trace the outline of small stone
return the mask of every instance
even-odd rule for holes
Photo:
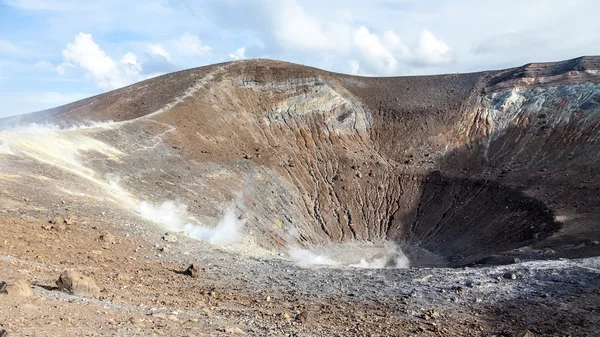
[[[245,335],[246,333],[244,331],[237,327],[226,327],[225,329],[225,333],[232,334],[238,334]]]
[[[120,281],[127,281],[131,279],[131,277],[130,276],[125,274],[120,273],[116,275],[116,279]]]
[[[131,324],[137,325],[142,323],[144,320],[140,318],[135,317],[131,317],[129,320]]]
[[[160,251],[164,253],[168,253],[169,252],[169,248],[167,247],[164,247],[160,248]]]
[[[78,221],[78,218],[76,216],[72,215],[64,219],[64,223],[67,225],[76,225]]]
[[[295,320],[300,323],[302,324],[306,322],[308,319],[308,313],[305,309],[305,311],[303,311],[297,315],[296,314]]]
[[[167,315],[165,313],[161,312],[155,312],[157,313],[153,313],[152,316],[156,318],[165,319],[167,318]]]
[[[174,315],[170,315],[166,317],[168,318],[167,319],[174,322],[179,322],[179,319]]]
[[[212,312],[211,310],[207,308],[203,308],[202,310],[208,317],[212,317]]]
[[[198,265],[192,264],[186,269],[185,273],[193,278],[198,278],[200,275],[200,267],[199,269]]]
[[[6,294],[11,296],[15,296],[28,297],[33,296],[33,292],[28,282],[22,279],[19,279],[15,281],[10,283],[0,282],[0,293]]]
[[[545,248],[542,253],[544,257],[545,256],[551,256],[555,254],[556,253],[553,249],[547,248]]]
[[[465,289],[461,286],[453,286],[452,289],[454,292],[460,296],[463,296],[465,292]]]
[[[116,239],[115,236],[110,233],[106,233],[101,235],[100,235],[98,240],[106,244],[112,244],[116,243]]]
[[[291,315],[290,317],[289,312],[288,314],[287,312],[283,314],[283,319],[289,322],[291,319]]]
[[[165,233],[165,234],[162,238],[164,241],[171,242],[173,243],[178,241],[177,237],[171,234],[167,233]]]
[[[508,279],[515,280],[517,278],[516,274],[512,273],[505,273],[503,276],[503,278]]]
[[[535,337],[535,334],[529,330],[526,330],[518,334],[518,337]]]
[[[60,290],[77,296],[81,296],[97,298],[100,296],[100,289],[97,285],[93,279],[78,272],[73,270],[69,270],[62,273],[59,278],[56,282],[56,284]]]

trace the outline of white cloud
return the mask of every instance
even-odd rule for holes
[[[12,43],[10,41],[4,40],[0,40],[0,54],[4,54],[12,56],[26,56],[30,54],[31,53],[22,48],[16,46]]]
[[[203,45],[198,37],[186,31],[175,43],[176,46],[181,53],[185,55],[202,55],[207,54],[211,52],[211,48],[207,45]]]
[[[355,75],[359,74],[360,68],[360,63],[356,60],[350,60],[352,61],[348,61],[348,72],[351,74]]]
[[[170,54],[159,44],[148,44],[148,49],[152,56],[159,56],[167,60],[171,60]]]
[[[142,67],[135,55],[130,52],[124,55],[118,62],[107,56],[103,50],[94,42],[91,34],[81,33],[77,34],[73,43],[68,43],[67,48],[62,51],[64,62],[56,68],[61,75],[71,71],[83,71],[84,74],[93,80],[95,85],[102,89],[108,90],[122,87],[142,79],[141,75]]]
[[[448,44],[434,36],[429,30],[422,30],[419,36],[415,36],[415,42],[410,45],[403,43],[398,35],[392,30],[388,30],[381,33],[374,31],[363,25],[355,25],[351,13],[347,11],[334,12],[328,16],[320,18],[308,12],[295,0],[289,0],[268,4],[262,12],[270,26],[263,27],[263,34],[271,34],[273,41],[284,51],[305,57],[342,60],[341,64],[347,64],[346,70],[356,74],[367,75],[395,75],[405,73],[409,67],[426,67],[444,65],[454,61],[454,53]]]
[[[229,54],[229,58],[236,60],[244,59],[245,57],[245,49],[244,47],[240,47],[242,48],[238,48],[234,53]]]
[[[362,26],[355,31],[353,42],[358,51],[358,55],[366,66],[372,71],[378,74],[390,74],[396,72],[398,65],[398,61],[396,57],[392,52],[388,46],[384,46],[377,36],[369,32],[368,28]]]
[[[280,6],[273,8],[277,10],[272,17],[276,26],[274,31],[274,35],[278,43],[284,48],[297,51],[318,50],[325,50],[331,48],[330,39],[322,28],[322,24],[319,20],[305,12],[304,8],[295,1],[282,1]]]
[[[416,47],[414,53],[415,63],[426,65],[440,65],[447,64],[453,61],[454,57],[453,53],[449,46],[444,42],[438,39],[428,30],[421,31],[421,33]]]

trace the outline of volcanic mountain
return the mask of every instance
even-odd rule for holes
[[[246,232],[252,233],[250,242],[260,248],[285,252],[291,246],[304,248],[351,242],[393,242],[403,247],[413,266],[461,266],[480,263],[502,263],[518,258],[525,259],[596,256],[600,254],[600,158],[600,57],[584,57],[557,63],[535,63],[512,69],[465,74],[379,78],[348,76],[279,61],[251,60],[224,63],[172,73],[56,108],[2,120],[0,176],[5,200],[24,193],[42,204],[47,200],[62,199],[65,193],[86,199],[99,208],[117,208],[132,214],[139,213],[141,201],[155,207],[171,199],[171,212],[184,213],[185,219],[173,221],[154,214],[154,220],[176,230],[215,226],[229,204],[244,220]],[[6,178],[20,171],[18,180]],[[107,184],[115,176],[119,184]]]
[[[516,68],[467,74],[378,78],[350,76],[273,60],[247,60],[214,65],[172,73],[57,108],[0,120],[0,278],[0,324],[0,336],[10,335],[213,336],[220,335],[287,336],[471,336],[596,335],[600,328],[600,224],[600,57],[583,57],[562,62],[529,64]]]

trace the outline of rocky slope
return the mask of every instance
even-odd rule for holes
[[[57,166],[114,198],[121,207],[136,212],[141,201],[179,200],[199,226],[214,227],[229,202],[248,218],[247,227],[253,234],[253,242],[262,247],[284,251],[291,245],[306,247],[347,241],[396,242],[402,245],[415,265],[441,265],[458,266],[505,257],[535,258],[545,250],[554,258],[592,256],[600,252],[598,164],[600,109],[600,58],[585,57],[564,62],[528,65],[503,71],[419,77],[364,78],[341,75],[278,61],[256,60],[227,63],[173,73],[54,109],[2,121],[5,128],[29,122],[67,127],[81,123],[112,121],[95,127],[69,130],[27,130],[3,132],[3,175],[11,174],[16,167],[31,173],[30,164]],[[120,177],[119,195],[106,186],[107,175]],[[69,188],[73,194],[89,187],[79,181]]]

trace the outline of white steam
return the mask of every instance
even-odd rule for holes
[[[219,222],[214,228],[193,225],[187,222],[189,216],[187,210],[187,206],[183,203],[171,201],[166,201],[161,204],[154,205],[144,200],[140,205],[139,210],[140,214],[145,218],[154,222],[163,224],[173,231],[184,231],[188,236],[215,245],[227,245],[235,242],[243,237],[246,220],[238,218],[235,214],[235,209],[233,205],[227,208],[224,215]]]
[[[298,247],[291,247],[289,250],[289,255],[300,267],[307,268],[315,266],[332,266],[337,265],[339,263],[325,255],[318,254],[310,250],[297,248]]]
[[[243,230],[246,220],[238,218],[236,215],[233,207],[229,207],[216,227],[212,228],[201,227],[188,224],[184,225],[184,229],[189,236],[209,243],[215,245],[225,245],[233,243],[238,240],[243,236]]]
[[[10,147],[8,143],[9,142],[3,141],[1,142],[0,143],[0,153],[8,154],[12,154],[11,153]]]
[[[108,181],[108,183],[113,189],[118,190],[119,188],[119,184],[121,179],[120,175],[113,173],[109,173],[105,174],[105,177]]]
[[[142,201],[139,208],[140,214],[145,218],[154,222],[162,224],[175,231],[182,231],[188,217],[187,206],[183,203],[171,201],[166,201],[159,205],[155,205],[146,201]]]
[[[386,251],[381,254],[376,255],[369,259],[361,258],[360,262],[356,264],[350,265],[351,267],[372,269],[385,268],[404,269],[409,268],[410,264],[408,257],[404,254],[400,248],[395,245],[386,245]]]
[[[100,122],[92,121],[88,121],[80,122],[75,124],[71,124],[64,126],[59,125],[50,123],[34,123],[22,124],[18,123],[6,125],[4,126],[0,125],[0,130],[15,131],[36,131],[40,132],[49,131],[76,130],[83,129],[87,129],[96,127],[100,127],[114,123],[115,122],[111,120]]]
[[[362,246],[351,243],[344,244],[325,247],[319,247],[311,250],[294,247],[289,247],[289,255],[300,267],[307,268],[318,266],[332,266],[337,267],[344,266],[354,268],[379,269],[385,268],[398,269],[410,268],[410,262],[408,258],[396,244],[392,243],[387,243],[382,246]]]

